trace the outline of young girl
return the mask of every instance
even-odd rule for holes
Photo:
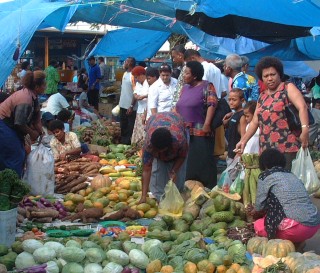
[[[253,136],[248,141],[243,153],[248,153],[250,154],[259,153],[259,135],[260,131],[259,128],[258,128]],[[247,123],[246,130],[247,131],[253,118],[254,113],[256,108],[257,103],[254,101],[249,101],[244,107],[243,112],[245,119]]]
[[[233,88],[229,93],[228,101],[232,112],[227,114],[223,119],[223,123],[227,131],[226,136],[228,143],[228,152],[227,165],[229,166],[232,162],[236,154],[235,150],[236,145],[244,134],[246,129],[246,120],[243,114],[243,109],[242,105],[244,102],[244,94],[242,90],[238,88]]]

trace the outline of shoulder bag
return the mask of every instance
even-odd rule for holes
[[[289,99],[286,87],[284,90],[284,91],[287,98],[287,104],[285,107],[285,113],[287,120],[289,128],[292,131],[300,131],[301,129],[301,123],[299,115],[299,111],[296,108],[289,100]],[[315,124],[314,123],[314,119],[309,109],[308,110],[309,125]]]

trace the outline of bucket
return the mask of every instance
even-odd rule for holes
[[[0,211],[0,244],[3,244],[9,247],[13,244],[15,240],[16,230],[17,209],[18,208],[15,208],[7,211]]]

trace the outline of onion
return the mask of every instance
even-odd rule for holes
[[[128,267],[126,267],[120,272],[123,273],[132,273],[132,269]]]

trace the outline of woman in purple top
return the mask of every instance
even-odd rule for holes
[[[204,70],[202,64],[196,61],[191,61],[186,64],[186,66],[183,77],[185,85],[183,87],[181,91],[180,97],[176,106],[176,111],[184,118],[185,126],[189,132],[190,138],[187,166],[186,180],[196,180],[201,182],[208,188],[215,187],[217,178],[215,173],[217,173],[216,166],[213,154],[214,146],[214,131],[211,130],[211,126],[212,121],[218,101],[215,89],[212,83],[201,79],[204,74]]]

